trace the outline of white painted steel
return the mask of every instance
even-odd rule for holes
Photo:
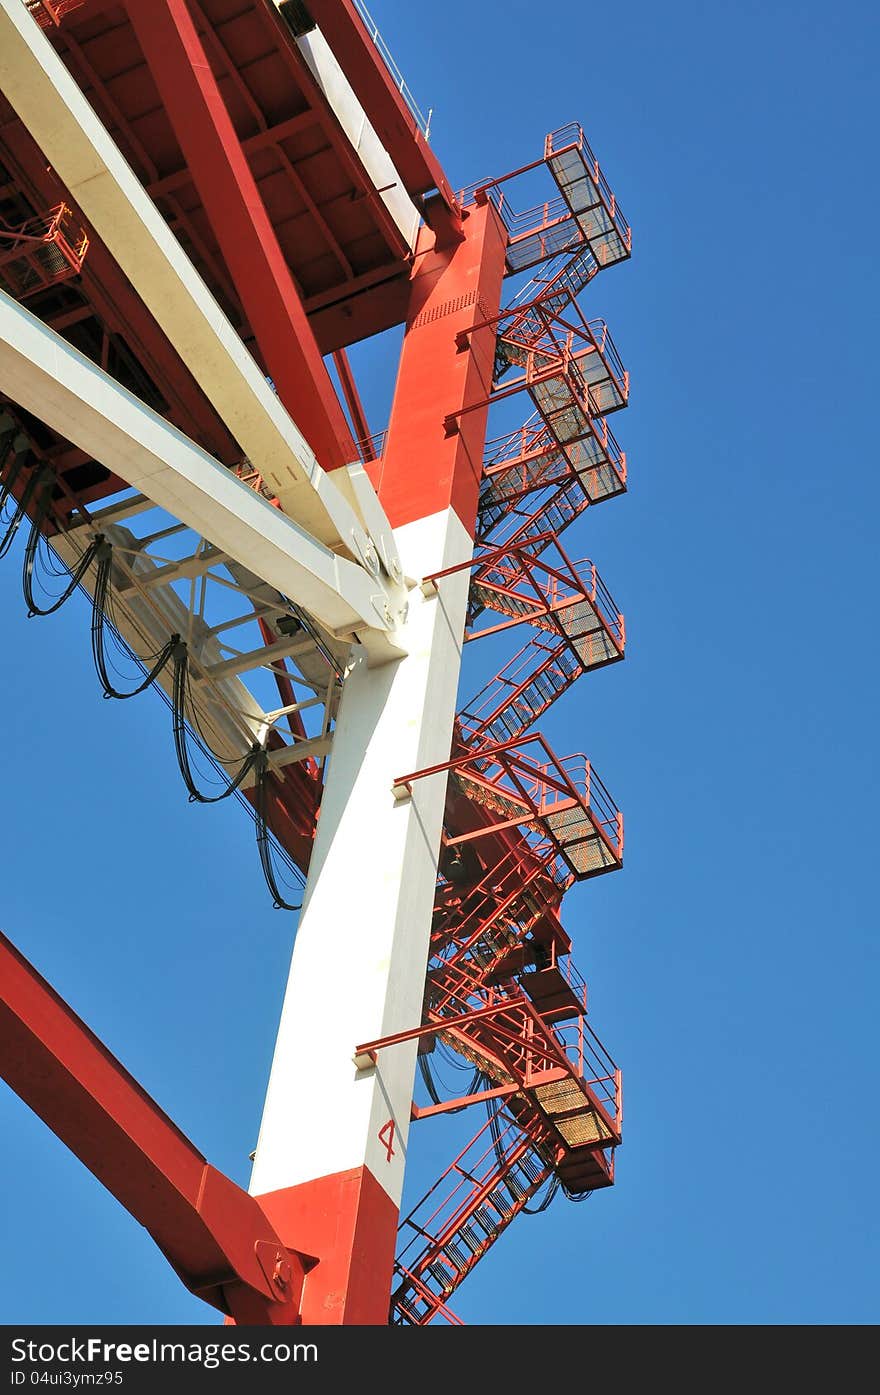
[[[295,41],[378,194],[410,248],[414,249],[421,219],[392,160],[367,116],[323,34],[316,28]],[[277,6],[283,0],[275,0]]]
[[[277,493],[284,512],[325,544],[362,558],[367,547],[367,535],[344,470],[337,479],[321,470],[312,451],[191,262],[38,25],[19,0],[0,0],[0,88],[98,235],[102,239],[256,469]]]
[[[401,1197],[417,1047],[412,1041],[381,1051],[376,1066],[360,1072],[352,1061],[355,1046],[420,1024],[435,882],[447,777],[446,772],[414,782],[412,800],[394,801],[393,778],[449,759],[469,581],[465,569],[428,597],[415,589],[404,633],[408,654],[397,663],[371,670],[357,660],[344,686],[251,1181],[251,1192],[261,1194],[366,1165],[397,1205]],[[409,573],[420,575],[463,562],[473,550],[470,536],[450,509],[397,530],[401,558]],[[391,1118],[395,1124],[392,1158],[379,1134]]]
[[[149,601],[141,591],[132,586],[114,597],[114,621],[122,637],[136,654],[157,654],[173,633],[190,634],[191,649],[197,654],[199,667],[221,663],[223,650],[202,624],[193,619],[187,608],[170,587],[150,588]],[[211,692],[200,713],[202,735],[212,748],[233,762],[243,759],[256,741],[261,740],[266,727],[266,714],[255,698],[235,675],[222,675],[211,684]],[[124,551],[131,577],[150,582],[152,565],[148,556],[131,550],[138,540],[122,525],[109,525],[103,534],[114,547]],[[77,534],[53,537],[52,547],[69,570],[74,569],[86,545]],[[173,670],[169,664],[156,681],[170,698],[172,692]],[[95,570],[89,568],[81,583],[89,595],[94,595]]]
[[[328,629],[337,634],[357,634],[375,663],[393,656],[401,647],[387,635],[395,617],[386,614],[387,599],[377,580],[361,566],[335,554],[253,490],[11,298],[0,292],[0,383],[7,395],[221,550],[316,617]]]

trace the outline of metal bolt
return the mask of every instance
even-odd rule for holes
[[[289,1285],[291,1278],[291,1265],[289,1260],[279,1251],[276,1256],[276,1261],[273,1273],[273,1279],[279,1287],[285,1288]]]

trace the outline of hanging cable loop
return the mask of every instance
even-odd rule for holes
[[[123,700],[136,696],[151,686],[166,667],[171,659],[175,644],[179,642],[179,635],[173,635],[158,653],[151,657],[153,661],[142,681],[135,687],[127,691],[119,690],[111,679],[107,667],[105,640],[107,618],[106,613],[110,595],[113,546],[102,534],[94,539],[92,558],[96,565],[91,628],[91,645],[94,664],[105,698]]]
[[[191,802],[211,804],[220,802],[236,792],[252,769],[257,765],[263,749],[259,742],[255,742],[232,779],[227,779],[226,787],[217,795],[209,795],[202,791],[196,783],[190,761],[186,717],[188,689],[188,652],[186,643],[176,634],[169,642],[170,656],[173,661],[172,714],[173,739],[179,767]],[[213,762],[218,763],[218,757],[195,735],[194,741]]]
[[[26,451],[18,451],[13,456],[13,460],[6,478],[0,484],[0,513],[4,509],[22,469]],[[0,469],[4,468],[18,432],[18,427],[13,427],[0,435]]]
[[[268,755],[262,747],[256,765],[256,779],[254,793],[254,802],[257,844],[261,865],[268,888],[273,899],[273,908],[291,911],[301,910],[301,904],[292,904],[285,899],[279,887],[272,856],[271,841],[267,817],[267,783],[269,775]]]
[[[82,555],[70,572],[69,582],[61,595],[48,607],[40,606],[34,597],[34,576],[40,541],[43,536],[43,527],[50,511],[54,476],[47,480],[33,516],[24,552],[22,579],[22,587],[27,608],[28,618],[48,616],[58,611],[78,587],[95,558],[103,539],[102,534],[96,537]]]
[[[0,540],[0,559],[9,552],[22,521],[27,514],[37,492],[48,476],[54,478],[48,467],[43,466],[33,471]],[[9,498],[20,474],[23,463],[23,454],[14,462],[0,495],[0,511],[4,506]]]
[[[522,1208],[522,1213],[530,1215],[539,1214],[548,1209],[556,1195],[560,1187],[560,1180],[557,1175],[553,1175],[550,1180],[549,1185],[544,1195],[536,1205],[532,1206],[525,1204]]]

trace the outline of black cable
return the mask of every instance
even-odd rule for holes
[[[441,1104],[441,1098],[436,1086],[427,1057],[423,1055],[419,1055],[417,1059],[421,1076],[428,1092],[429,1096],[434,1104]]]
[[[170,661],[180,637],[173,634],[155,657],[155,661],[137,686],[129,691],[122,691],[116,688],[108,673],[105,646],[106,610],[109,602],[112,561],[112,546],[104,537],[95,538],[93,558],[97,563],[92,609],[91,644],[94,663],[105,698],[123,700],[136,696],[152,685]],[[135,655],[136,660],[142,667],[146,667],[145,662]]]
[[[47,608],[41,607],[35,600],[33,587],[35,566],[42,534],[42,528],[49,511],[54,480],[49,477],[31,522],[31,526],[25,547],[22,576],[22,586],[29,619],[38,616],[45,617],[58,611],[79,586],[93,561],[103,540],[101,535],[95,538],[82,555],[74,568],[70,572],[69,582],[62,594]]]
[[[15,451],[13,458],[13,463],[10,467],[10,472],[0,485],[0,514],[6,506],[6,502],[20,473],[27,452],[26,451]],[[0,436],[0,470],[6,469],[6,463],[18,433],[18,427],[11,427]]]
[[[562,1184],[563,1193],[568,1200],[575,1203],[580,1203],[585,1201],[590,1198],[593,1194],[592,1190],[579,1193],[572,1192],[569,1188]]]
[[[179,767],[191,801],[206,804],[219,803],[234,793],[257,763],[262,753],[262,748],[259,743],[255,742],[232,779],[224,775],[227,781],[226,786],[218,795],[208,795],[198,788],[193,775],[188,748],[186,714],[188,677],[188,652],[186,643],[176,634],[169,642],[171,658],[173,662],[172,707],[172,725],[174,745]],[[194,736],[196,746],[218,764],[219,759],[198,736]]]
[[[268,778],[268,758],[265,750],[259,749],[259,758],[256,763],[256,781],[254,795],[254,808],[256,816],[256,837],[259,856],[266,883],[273,898],[274,908],[292,911],[301,910],[301,904],[292,904],[285,899],[279,888],[272,855],[266,809],[266,786]]]
[[[417,1059],[421,1076],[433,1104],[441,1104],[443,1100],[438,1090],[436,1081],[427,1055],[419,1055]],[[483,1072],[476,1068],[470,1084],[464,1093],[468,1095],[475,1094],[485,1079]],[[457,1114],[469,1106],[460,1105],[445,1111],[450,1114]]]
[[[0,543],[0,558],[4,557],[9,551],[23,519],[26,515],[38,488],[47,476],[45,468],[34,470],[8,523]],[[14,462],[0,495],[0,511],[5,506],[20,473],[25,453],[21,453]]]
[[[266,846],[266,853],[269,858],[274,847],[274,857],[285,862],[293,875],[300,879],[301,885],[306,885],[302,872],[291,860],[285,849],[279,844],[270,830],[265,829],[263,834]],[[244,796],[240,788],[233,791],[237,801],[257,827],[258,838],[261,835],[257,811],[251,801]],[[143,670],[145,666],[143,659],[135,653],[129,644],[116,630],[111,619],[111,632],[122,650]],[[160,685],[155,685],[155,691],[174,714],[174,708],[172,698]],[[206,748],[204,753],[220,775],[224,773],[214,753]],[[178,636],[172,636],[175,645],[178,641]]]
[[[179,767],[191,802],[210,804],[219,802],[234,794],[254,817],[258,850],[264,875],[276,908],[294,911],[301,909],[301,905],[288,902],[280,891],[273,855],[273,846],[277,846],[268,826],[266,815],[265,785],[268,774],[268,763],[265,751],[256,741],[241,763],[235,776],[230,780],[217,753],[212,750],[198,724],[196,706],[188,692],[188,655],[186,643],[175,633],[155,658],[155,662],[139,686],[128,693],[120,693],[114,687],[107,672],[104,648],[104,620],[110,597],[109,586],[112,548],[104,541],[97,551],[98,567],[94,597],[92,640],[96,666],[106,696],[131,697],[153,684],[168,662],[174,660],[171,699],[160,687],[158,691],[171,707],[174,745]],[[218,795],[208,795],[196,785],[189,751],[188,732],[195,746],[224,778],[226,786]],[[253,806],[242,797],[240,788],[250,771],[255,768],[257,772]],[[145,661],[133,652],[126,641],[121,644],[142,668]],[[191,710],[193,722],[187,723],[187,706]]]
[[[551,1175],[548,1189],[544,1196],[538,1204],[533,1206],[524,1205],[521,1209],[522,1213],[532,1215],[541,1213],[547,1210],[558,1192],[561,1185],[558,1175]]]
[[[11,445],[19,431],[19,427],[13,422],[0,436],[0,469],[5,461],[5,454]],[[7,415],[6,420],[12,420]]]
[[[550,1180],[547,1192],[538,1204],[531,1207],[524,1204],[520,1209],[521,1214],[538,1215],[547,1209],[562,1186],[565,1195],[574,1200],[581,1200],[588,1193],[572,1197],[557,1175],[553,1175]],[[489,1124],[496,1160],[500,1168],[506,1168],[507,1164],[503,1149],[499,1119],[503,1106],[493,1108],[491,1103],[487,1101],[487,1111],[489,1115]]]

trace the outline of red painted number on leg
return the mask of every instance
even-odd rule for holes
[[[378,1135],[379,1140],[386,1149],[386,1156],[389,1163],[394,1155],[393,1143],[395,1128],[394,1120],[390,1118],[384,1126],[379,1130]]]

